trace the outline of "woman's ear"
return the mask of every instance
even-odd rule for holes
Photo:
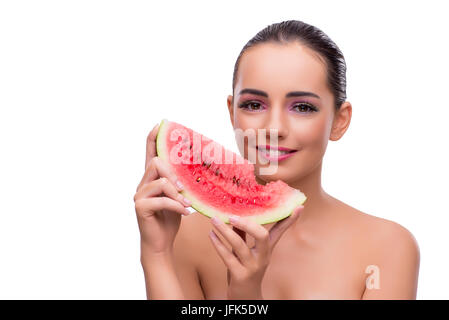
[[[352,106],[349,101],[345,101],[341,106],[339,110],[335,115],[334,118],[331,132],[330,136],[330,140],[335,141],[339,140],[344,134],[348,128],[351,120],[352,114]]]
[[[233,101],[233,97],[232,95],[228,95],[227,102],[228,109],[230,117],[231,122],[234,129],[234,116]]]

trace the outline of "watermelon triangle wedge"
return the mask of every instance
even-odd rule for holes
[[[216,216],[226,223],[229,223],[229,216],[234,215],[249,218],[260,224],[272,223],[283,219],[290,215],[296,207],[303,204],[307,198],[302,192],[291,187],[281,180],[268,182],[265,186],[256,181],[254,173],[254,165],[239,155],[225,148],[216,142],[180,124],[163,119],[160,124],[156,142],[157,154],[160,159],[166,162],[174,173],[184,186],[181,194],[192,202],[191,207],[200,213],[208,217]]]

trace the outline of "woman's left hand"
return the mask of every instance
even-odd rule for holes
[[[282,235],[297,219],[304,206],[301,205],[295,209],[290,216],[276,223],[269,231],[261,225],[247,218],[237,217],[236,221],[229,220],[233,228],[228,227],[224,222],[217,218],[212,218],[212,222],[217,230],[232,247],[232,252],[227,248],[213,230],[209,234],[215,248],[228,269],[228,286],[227,295],[229,300],[250,299],[263,299],[261,289],[262,280],[269,263],[272,250]],[[246,233],[253,237],[255,241],[255,245],[250,249],[246,243]]]

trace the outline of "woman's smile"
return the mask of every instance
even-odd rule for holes
[[[280,161],[288,158],[292,156],[297,153],[298,150],[286,148],[284,147],[276,147],[267,145],[265,146],[256,146],[258,153],[266,159],[270,161]]]

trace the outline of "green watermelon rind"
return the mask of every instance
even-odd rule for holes
[[[258,215],[254,215],[247,217],[259,224],[267,224],[276,222],[290,216],[294,209],[304,203],[307,198],[302,192],[296,189],[292,188],[292,191],[284,205],[274,209],[266,209],[263,214]],[[192,193],[185,189],[179,192],[186,198],[191,201],[191,207],[200,213],[210,218],[216,216],[224,222],[229,224],[229,216],[232,215],[224,210],[219,210],[205,204],[200,200],[195,197]],[[170,122],[166,119],[163,119],[160,123],[156,140],[156,148],[158,157],[165,162],[169,164],[168,151],[164,143],[168,128],[167,124]]]

